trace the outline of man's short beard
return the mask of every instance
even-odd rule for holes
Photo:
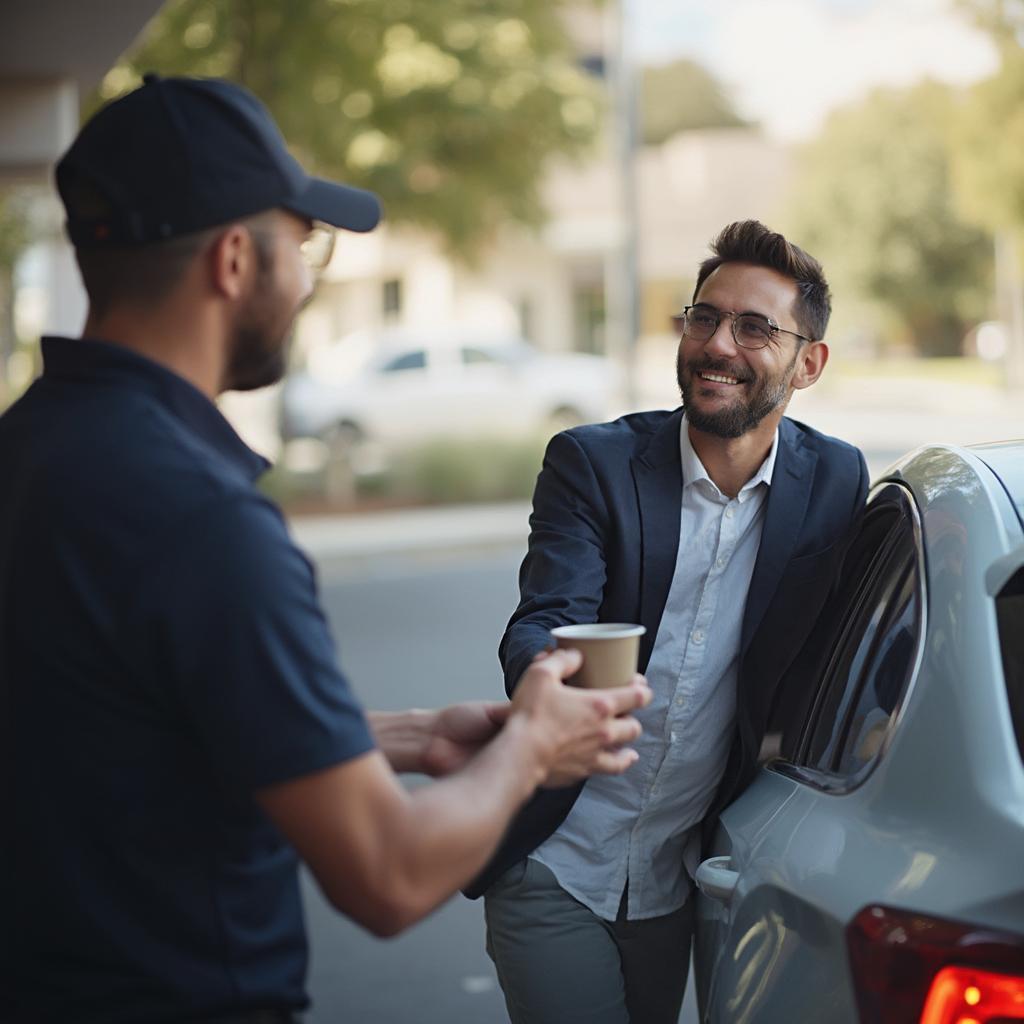
[[[257,277],[250,302],[235,327],[225,377],[225,390],[248,391],[260,389],[281,380],[287,370],[287,353],[296,311],[285,321],[274,307],[275,300],[281,301],[275,291],[274,269],[275,265],[274,255],[270,242],[258,233],[253,232],[257,259]],[[279,333],[276,326],[279,322],[282,326]]]
[[[754,383],[752,392],[748,400],[736,402],[725,408],[715,412],[704,412],[697,408],[693,400],[696,375],[698,371],[732,373],[725,368],[712,366],[706,361],[685,373],[681,352],[677,359],[677,380],[688,423],[700,432],[725,439],[736,439],[757,427],[767,416],[780,407],[785,408],[789,398],[788,377],[795,363],[796,355],[777,380],[772,381],[765,379]]]
[[[227,389],[238,391],[252,391],[274,384],[283,378],[287,368],[287,338],[268,348],[266,329],[252,326],[240,326],[236,329],[231,361],[227,373]]]

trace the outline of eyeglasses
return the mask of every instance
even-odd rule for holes
[[[717,331],[723,317],[732,317],[732,335],[737,345],[743,348],[756,350],[766,347],[777,333],[791,334],[802,341],[813,341],[809,337],[782,328],[769,318],[761,314],[721,311],[710,305],[702,303],[685,307],[680,314],[673,318],[686,336],[696,341],[707,342]]]
[[[334,250],[336,235],[336,231],[330,226],[316,222],[300,246],[300,252],[308,267],[315,273],[321,272],[328,266]]]

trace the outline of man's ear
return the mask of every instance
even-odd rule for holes
[[[815,383],[822,374],[829,357],[829,347],[824,341],[815,341],[806,344],[798,355],[794,374],[791,383],[793,389],[804,389]]]
[[[209,265],[211,285],[219,294],[228,299],[235,300],[243,296],[249,286],[247,281],[251,275],[254,258],[254,242],[248,229],[240,224],[233,224],[224,230],[211,247],[209,253]]]

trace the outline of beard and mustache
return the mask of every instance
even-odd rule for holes
[[[274,253],[269,240],[253,232],[257,259],[257,275],[249,303],[241,312],[235,325],[228,364],[226,369],[224,390],[251,391],[271,385],[282,379],[287,369],[289,351],[297,315],[312,298],[312,293],[291,309],[286,304],[286,299],[276,281]]]
[[[788,403],[790,391],[789,379],[797,358],[796,353],[789,365],[776,375],[758,374],[749,367],[733,367],[727,361],[702,358],[686,362],[680,349],[677,359],[677,380],[688,423],[697,430],[724,439],[735,439],[754,429],[772,412]],[[736,379],[736,396],[731,403],[715,410],[701,410],[693,400],[701,382],[697,375],[702,372],[726,376]]]

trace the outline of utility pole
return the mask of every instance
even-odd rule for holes
[[[1011,390],[1018,392],[1024,391],[1024,276],[1020,260],[1021,232],[1004,231],[997,234],[995,242],[996,285],[998,316],[1005,326],[1007,333],[1007,348],[1004,359],[1006,385]]]
[[[612,142],[616,165],[617,203],[620,227],[617,252],[610,262],[610,273],[606,273],[610,335],[609,353],[618,357],[624,367],[625,399],[630,410],[638,405],[637,346],[640,333],[640,312],[641,304],[638,247],[638,208],[636,184],[636,154],[638,138],[638,82],[632,38],[631,0],[614,0],[608,6],[608,80],[612,103]]]

